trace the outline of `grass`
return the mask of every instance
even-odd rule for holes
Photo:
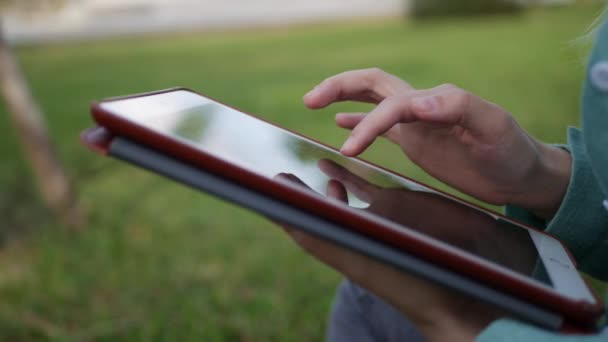
[[[346,135],[333,125],[333,112],[370,108],[365,105],[343,104],[314,114],[301,106],[300,96],[325,77],[349,69],[377,66],[403,77],[417,87],[429,87],[445,82],[457,84],[510,109],[525,128],[545,141],[564,142],[566,126],[578,124],[580,85],[583,77],[586,48],[573,43],[598,13],[598,5],[582,5],[551,10],[538,10],[520,16],[437,20],[417,24],[388,19],[230,33],[198,33],[65,44],[20,47],[17,52],[44,112],[61,157],[77,185],[79,195],[89,214],[89,227],[81,234],[67,234],[41,205],[4,109],[0,107],[0,128],[4,133],[0,146],[0,212],[4,246],[0,252],[0,340],[223,340],[260,341],[322,340],[326,317],[339,276],[305,256],[286,239],[281,231],[258,216],[118,162],[93,155],[78,144],[78,132],[91,125],[87,104],[95,99],[180,85],[196,89],[216,98],[333,145],[339,145]],[[400,153],[397,148],[381,141],[363,157],[444,188],[404,159],[394,157]]]

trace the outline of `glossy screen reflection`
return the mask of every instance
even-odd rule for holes
[[[347,158],[326,147],[228,107],[192,93],[181,91],[154,96],[160,102],[150,104],[146,97],[103,103],[106,109],[163,134],[179,137],[182,141],[195,146],[205,152],[272,179],[279,174],[292,174],[315,192],[324,195],[329,179],[339,180],[348,192],[349,205],[378,215],[504,266],[521,274],[530,275],[547,284],[551,284],[528,231],[480,211],[448,199],[432,190],[355,159]],[[171,101],[161,102],[164,95],[172,95]],[[181,93],[181,99],[175,99],[175,93]]]
[[[180,118],[169,127],[154,121],[148,123],[154,128],[182,138],[194,143],[204,150],[223,159],[271,178],[282,173],[293,174],[318,194],[325,194],[327,183],[331,178],[318,167],[319,160],[330,160],[364,178],[375,185],[385,187],[403,187],[424,190],[420,186],[379,170],[371,169],[358,161],[347,158],[322,145],[309,141],[262,121],[216,103],[209,103],[175,115]],[[349,205],[362,208],[369,205],[349,192]]]

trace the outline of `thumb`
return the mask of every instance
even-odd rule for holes
[[[328,183],[327,188],[327,194],[328,198],[342,202],[348,204],[348,195],[346,189],[343,184],[336,180],[331,179]]]

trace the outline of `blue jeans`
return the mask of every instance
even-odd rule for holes
[[[423,342],[424,338],[408,320],[405,316],[376,296],[348,280],[344,280],[338,288],[330,318],[327,338],[327,342],[379,342],[408,341]]]

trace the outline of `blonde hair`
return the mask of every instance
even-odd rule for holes
[[[572,46],[578,46],[578,48],[583,48],[583,50],[590,50],[595,42],[596,37],[599,30],[604,21],[608,16],[608,4],[600,12],[580,37],[576,38],[571,41]],[[581,61],[582,65],[586,65],[588,61],[588,54],[581,55]]]
[[[594,20],[588,28],[586,33],[583,37],[587,39],[592,40],[596,35],[598,30],[600,29],[601,25],[608,14],[608,6],[606,6]]]

